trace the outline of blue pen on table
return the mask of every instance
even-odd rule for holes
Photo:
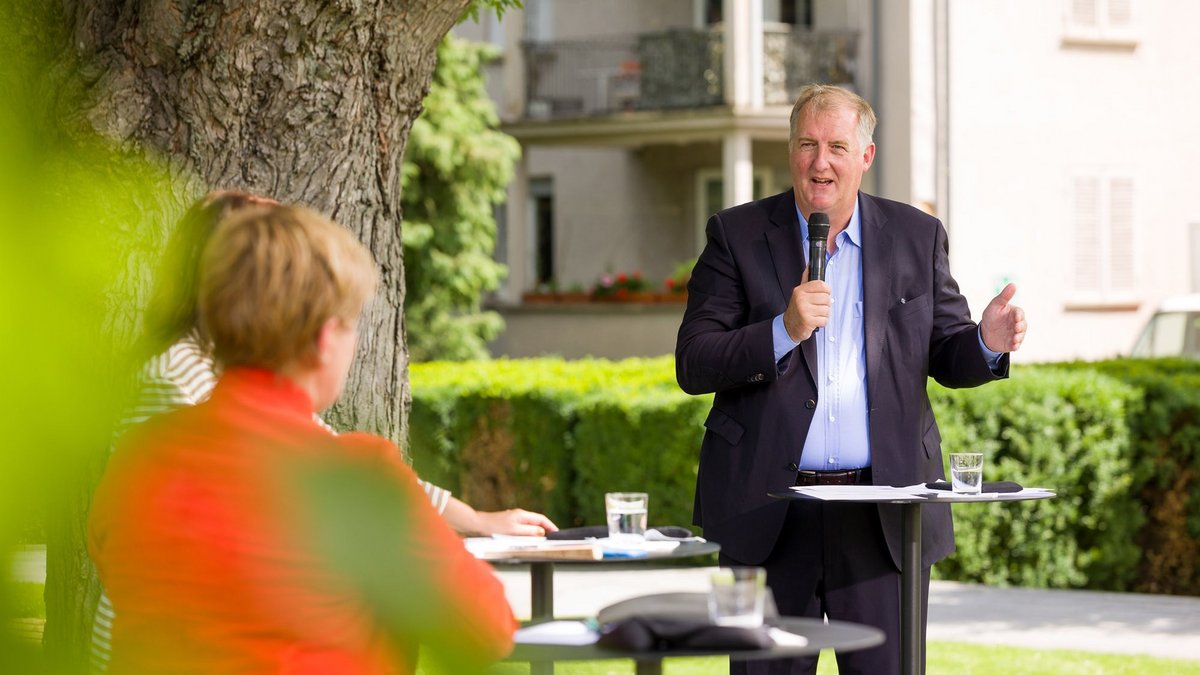
[[[603,549],[603,559],[635,559],[648,557],[648,552],[644,550],[630,549]]]

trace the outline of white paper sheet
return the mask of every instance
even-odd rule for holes
[[[867,485],[842,485],[792,486],[791,490],[815,498],[828,501],[878,501],[891,499],[909,500],[915,497],[935,499],[957,498],[965,501],[974,500],[987,501],[999,498],[1015,500],[1025,498],[1056,496],[1053,491],[1042,488],[1025,488],[1018,492],[1008,493],[981,493],[977,495],[968,495],[945,490],[937,490],[928,488],[923,484],[902,487]]]
[[[924,485],[903,487],[868,485],[820,485],[818,486],[793,486],[791,490],[816,498],[824,500],[851,501],[877,501],[883,499],[910,499],[915,496],[923,496],[928,492],[935,492],[924,487]]]
[[[801,635],[795,634],[776,627],[769,627],[768,634],[777,645],[787,647],[805,647],[808,643],[807,638]]]
[[[528,626],[518,629],[514,636],[515,642],[525,644],[584,645],[593,644],[599,639],[599,633],[588,622],[569,620],[555,620]]]

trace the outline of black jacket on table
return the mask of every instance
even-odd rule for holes
[[[702,444],[693,521],[731,557],[746,564],[759,564],[769,555],[779,535],[788,503],[767,495],[792,486],[817,399],[817,355],[812,336],[776,364],[771,321],[784,310],[793,288],[801,282],[806,259],[792,190],[712,215],[706,227],[707,242],[688,283],[688,302],[676,344],[677,382],[690,394],[716,393]],[[949,269],[947,233],[939,220],[912,207],[860,192],[863,302],[872,475],[874,484],[904,486],[944,478],[939,433],[926,392],[927,376],[950,388],[971,387],[1008,376],[1008,355],[1001,357],[1000,374],[992,373],[980,348],[977,327]],[[949,505],[930,505],[923,509],[923,564],[928,566],[955,550]],[[880,505],[881,526],[893,560],[899,570],[901,528],[899,508]]]

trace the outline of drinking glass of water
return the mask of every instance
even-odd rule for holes
[[[712,572],[710,576],[710,589],[708,600],[710,619],[715,625],[753,628],[763,624],[766,582],[766,569],[759,567],[722,567]]]
[[[967,453],[950,453],[949,457],[953,492],[967,494],[979,494],[981,490],[983,465],[984,461],[983,454],[975,452]]]
[[[606,514],[610,541],[640,541],[644,540],[648,514],[648,493],[620,492],[605,493]]]

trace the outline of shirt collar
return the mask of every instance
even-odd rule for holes
[[[857,198],[852,216],[846,229],[838,235],[839,245],[844,242],[847,238],[857,247],[862,248],[861,229],[860,204]],[[807,221],[801,212],[798,205],[795,205],[796,212],[800,226],[803,240],[806,246],[809,238]]]
[[[300,414],[306,417],[312,417],[315,411],[314,403],[308,394],[290,378],[267,369],[251,367],[234,367],[222,372],[212,397],[236,395],[255,401],[257,405],[265,404]]]

